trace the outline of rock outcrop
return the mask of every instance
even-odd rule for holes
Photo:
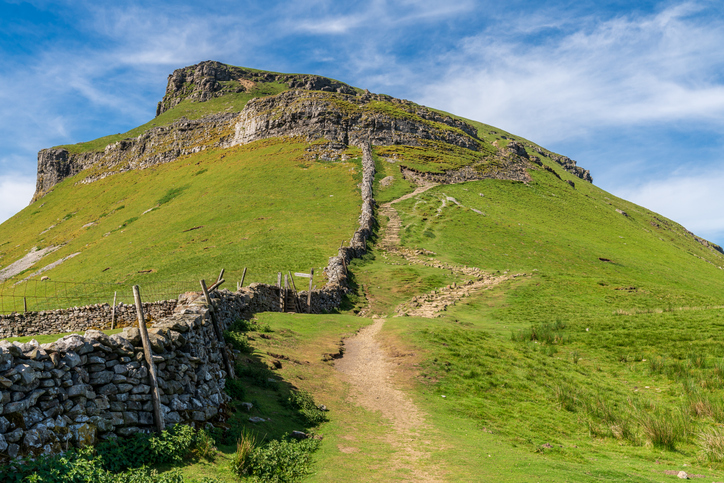
[[[286,84],[289,88],[354,94],[355,90],[348,85],[338,81],[314,75],[292,74],[282,74],[260,71],[227,65],[214,61],[206,61],[201,63],[175,70],[168,78],[165,96],[158,104],[156,116],[171,109],[184,100],[196,102],[202,102],[231,93],[248,92],[260,85],[267,83],[273,83]]]

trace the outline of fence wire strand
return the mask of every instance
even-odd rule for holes
[[[132,284],[124,283],[78,282],[32,279],[20,282],[14,281],[0,282],[0,314],[4,314],[63,309],[98,304],[112,304],[116,294],[116,304],[134,304]],[[153,302],[178,298],[181,293],[200,290],[199,281],[168,281],[138,282],[144,302]],[[244,286],[257,282],[276,284],[278,272],[260,274],[248,272],[244,279]],[[238,269],[225,272],[224,278],[226,282],[222,287],[233,291],[237,290],[237,283],[241,281],[243,271]],[[206,278],[209,286],[215,282],[219,273],[218,271]],[[322,267],[315,269],[315,280],[321,280]],[[286,269],[283,274],[290,271]]]

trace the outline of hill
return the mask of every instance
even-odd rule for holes
[[[35,202],[0,227],[0,273],[7,288],[26,278],[69,282],[141,284],[193,281],[226,268],[235,278],[247,266],[252,281],[275,282],[277,271],[320,270],[355,229],[360,209],[361,143],[370,142],[376,166],[374,189],[380,225],[366,255],[350,264],[352,286],[341,315],[258,314],[258,322],[273,331],[266,337],[250,332],[255,358],[276,377],[304,388],[332,409],[314,479],[329,481],[357,477],[363,469],[378,468],[367,480],[401,479],[467,481],[495,478],[505,481],[661,481],[666,471],[696,473],[721,479],[724,372],[721,327],[724,287],[722,249],[660,215],[596,188],[590,174],[573,160],[494,127],[317,76],[269,73],[208,62],[174,71],[154,120],[123,135],[41,151]],[[246,381],[268,417],[281,409],[275,389],[249,375]],[[321,355],[334,353],[343,337],[348,351],[334,369]],[[384,361],[357,377],[356,365],[371,359]],[[8,269],[33,251],[37,260]],[[200,466],[188,474],[214,473],[218,468]],[[364,395],[381,394],[383,405]]]

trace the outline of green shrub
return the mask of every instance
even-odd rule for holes
[[[273,440],[263,447],[257,448],[250,453],[245,463],[247,474],[255,476],[262,482],[283,483],[300,481],[303,477],[311,472],[312,454],[319,446],[319,441],[312,439],[306,439],[301,441],[281,440]]]
[[[665,412],[643,412],[638,415],[637,420],[644,434],[653,446],[663,448],[669,450],[675,450],[677,444],[685,439],[688,434],[689,421],[687,415],[679,412],[673,412],[669,413]]]
[[[317,425],[328,420],[326,413],[318,408],[311,394],[305,391],[293,391],[288,399],[288,402],[291,407],[298,410],[301,416],[307,424],[313,425]]]
[[[527,329],[511,333],[511,340],[520,342],[533,341],[545,344],[564,344],[569,342],[569,337],[561,332],[565,329],[565,325],[560,319],[553,323],[536,324]]]
[[[232,471],[239,476],[248,475],[250,456],[257,446],[257,436],[247,429],[245,427],[241,432],[238,440],[237,441],[237,447],[236,451],[232,457],[231,464]]]
[[[724,429],[720,428],[713,428],[709,430],[701,432],[698,436],[698,444],[700,449],[699,458],[702,462],[720,463],[724,461]]]
[[[254,348],[250,345],[247,336],[243,333],[228,330],[224,332],[224,338],[227,343],[231,344],[234,349],[238,350],[243,353],[252,353]]]
[[[215,445],[215,439],[210,433],[204,430],[199,430],[195,438],[193,449],[194,454],[209,461],[214,461],[216,457],[216,453],[217,449]]]

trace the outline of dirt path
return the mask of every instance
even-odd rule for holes
[[[397,469],[402,469],[413,477],[408,481],[421,481],[426,482],[443,481],[440,468],[424,464],[425,469],[421,469],[421,463],[430,458],[433,442],[428,439],[431,435],[429,426],[425,422],[425,416],[409,397],[394,386],[395,366],[386,355],[380,344],[380,331],[384,324],[385,319],[376,319],[373,325],[364,328],[356,336],[345,341],[345,353],[343,358],[335,363],[335,367],[344,375],[346,380],[353,388],[352,397],[355,403],[370,411],[379,411],[385,419],[390,421],[392,428],[385,440],[396,450],[391,453],[391,464]]]
[[[383,248],[387,250],[394,250],[398,248],[400,243],[399,233],[401,228],[401,220],[398,213],[392,206],[392,204],[407,200],[436,186],[436,184],[431,184],[419,187],[411,193],[410,193],[390,202],[381,205],[379,209],[379,214],[386,216],[390,220],[386,228],[385,233],[379,244]]]
[[[389,253],[393,253],[402,257],[410,263],[448,270],[455,274],[468,278],[463,283],[449,285],[415,297],[411,300],[402,304],[396,308],[397,315],[402,316],[406,315],[430,318],[437,317],[449,306],[454,305],[461,299],[470,295],[475,292],[498,284],[504,281],[524,274],[509,275],[508,272],[494,276],[484,272],[480,268],[443,263],[430,256],[435,254],[426,250],[417,250],[400,247],[400,232],[402,228],[401,219],[393,204],[412,198],[438,185],[429,184],[418,188],[413,192],[380,206],[379,214],[387,217],[389,221],[378,246]]]

